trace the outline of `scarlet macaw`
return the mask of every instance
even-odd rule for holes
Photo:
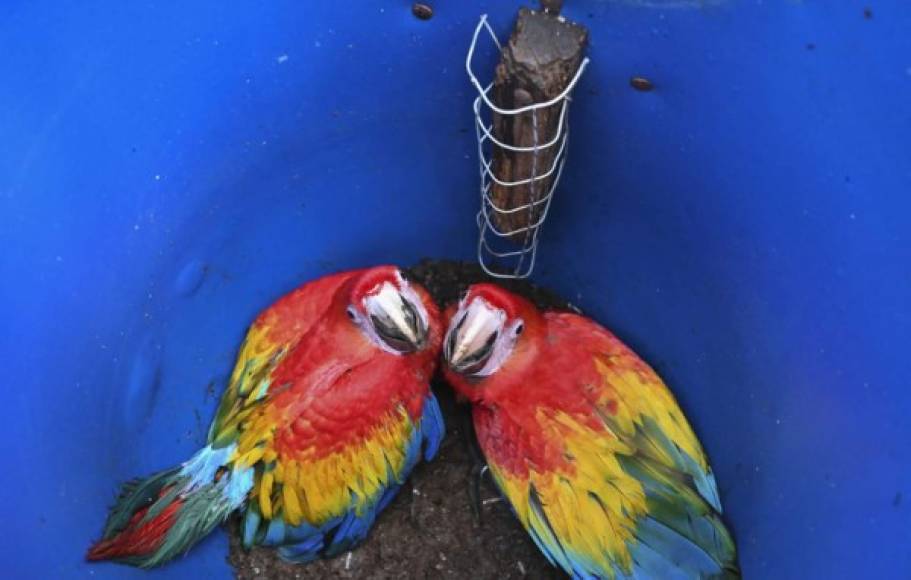
[[[299,562],[336,555],[363,541],[379,512],[388,504],[420,458],[432,459],[445,431],[438,403],[429,389],[441,342],[440,312],[423,288],[404,279],[396,267],[383,266],[328,276],[300,286],[260,314],[249,330],[209,433],[208,444],[184,464],[126,484],[110,514],[101,540],[88,551],[88,560],[113,560],[145,568],[159,565],[183,553],[236,510],[243,511],[243,544],[277,546],[282,557]]]
[[[445,376],[454,389],[472,403],[474,428],[495,482],[534,541],[547,558],[575,578],[645,578],[666,579],[712,577],[739,578],[735,544],[723,521],[716,483],[704,451],[670,391],[650,367],[606,329],[581,315],[540,311],[531,303],[493,284],[471,286],[451,315],[444,343]]]

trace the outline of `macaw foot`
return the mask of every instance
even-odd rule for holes
[[[479,526],[483,524],[482,515],[482,507],[489,501],[481,499],[481,484],[485,474],[489,473],[489,468],[484,462],[479,462],[472,465],[469,477],[469,483],[468,490],[470,505],[475,523]]]
[[[471,467],[468,478],[468,489],[469,503],[476,525],[482,525],[482,506],[491,501],[481,499],[481,487],[484,476],[489,473],[489,468],[478,445],[470,412],[463,411],[460,415],[461,431],[468,454]]]

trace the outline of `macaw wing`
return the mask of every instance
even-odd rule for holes
[[[722,512],[716,481],[701,445],[673,395],[656,373],[628,348],[622,345],[613,347],[611,354],[601,354],[594,357],[595,368],[601,379],[590,399],[599,417],[609,429],[625,438],[636,451],[636,455],[660,467],[679,473],[681,477],[690,478],[692,486],[715,511]]]
[[[592,403],[607,430],[630,446],[629,453],[620,453],[617,457],[625,473],[638,481],[644,494],[646,510],[636,525],[636,541],[632,550],[638,568],[651,571],[660,576],[673,577],[672,571],[684,576],[739,577],[734,540],[721,519],[722,509],[715,479],[702,447],[673,395],[657,374],[632,351],[612,335],[608,335],[604,351],[594,357],[594,366],[601,380]]]
[[[250,412],[257,402],[263,399],[269,392],[272,374],[281,361],[327,309],[338,287],[357,272],[345,272],[324,277],[303,285],[282,297],[260,314],[250,327],[241,348],[227,388],[222,396],[215,418],[210,426],[208,441],[215,448],[225,447],[237,439],[239,424]]]
[[[255,419],[249,430],[240,436],[239,449],[248,451],[237,458],[239,468],[256,464],[256,476],[250,502],[246,509],[242,531],[244,546],[257,545],[278,546],[281,557],[294,562],[306,562],[321,556],[331,557],[350,549],[365,538],[376,517],[394,497],[422,455],[426,461],[435,456],[444,433],[442,415],[434,395],[428,392],[422,403],[419,416],[415,418],[403,404],[393,404],[365,428],[339,435],[338,426],[351,423],[351,418],[343,415],[328,416],[323,412],[303,414],[287,429],[268,438],[269,417]],[[257,444],[256,437],[266,438],[265,444]]]
[[[538,407],[535,418],[539,428],[538,455],[526,462],[527,476],[516,475],[522,470],[506,469],[488,454],[494,477],[535,542],[551,561],[576,577],[646,578],[738,577],[734,542],[721,519],[716,486],[702,449],[671,393],[651,370],[625,347],[594,357],[596,383],[583,385],[575,392],[585,400],[572,405],[573,413],[551,407]]]

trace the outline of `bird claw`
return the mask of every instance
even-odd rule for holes
[[[485,502],[481,498],[481,485],[484,475],[489,472],[489,466],[482,462],[476,462],[472,465],[469,477],[469,487],[468,491],[472,513],[475,523],[479,526],[483,524],[482,513],[482,508]]]
[[[471,466],[468,478],[468,490],[469,502],[475,524],[479,526],[483,524],[482,517],[482,506],[486,503],[481,497],[481,485],[485,474],[489,473],[489,468],[478,444],[470,412],[460,412],[461,430],[470,460]]]

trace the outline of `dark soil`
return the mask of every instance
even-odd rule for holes
[[[434,461],[417,467],[399,495],[381,515],[366,542],[351,552],[334,559],[299,565],[285,563],[272,549],[258,547],[246,552],[240,545],[236,520],[229,524],[231,541],[229,559],[239,579],[263,578],[276,579],[381,579],[404,578],[513,579],[523,578],[546,579],[563,577],[540,553],[499,495],[489,478],[484,476],[480,490],[480,521],[474,516],[470,492],[473,467],[477,458],[467,407],[456,402],[449,388],[437,378],[432,385],[446,418],[447,434]],[[406,271],[406,275],[425,286],[441,307],[454,302],[469,284],[489,280],[475,263],[425,260]],[[524,281],[497,281],[546,309],[576,309],[554,293]]]

